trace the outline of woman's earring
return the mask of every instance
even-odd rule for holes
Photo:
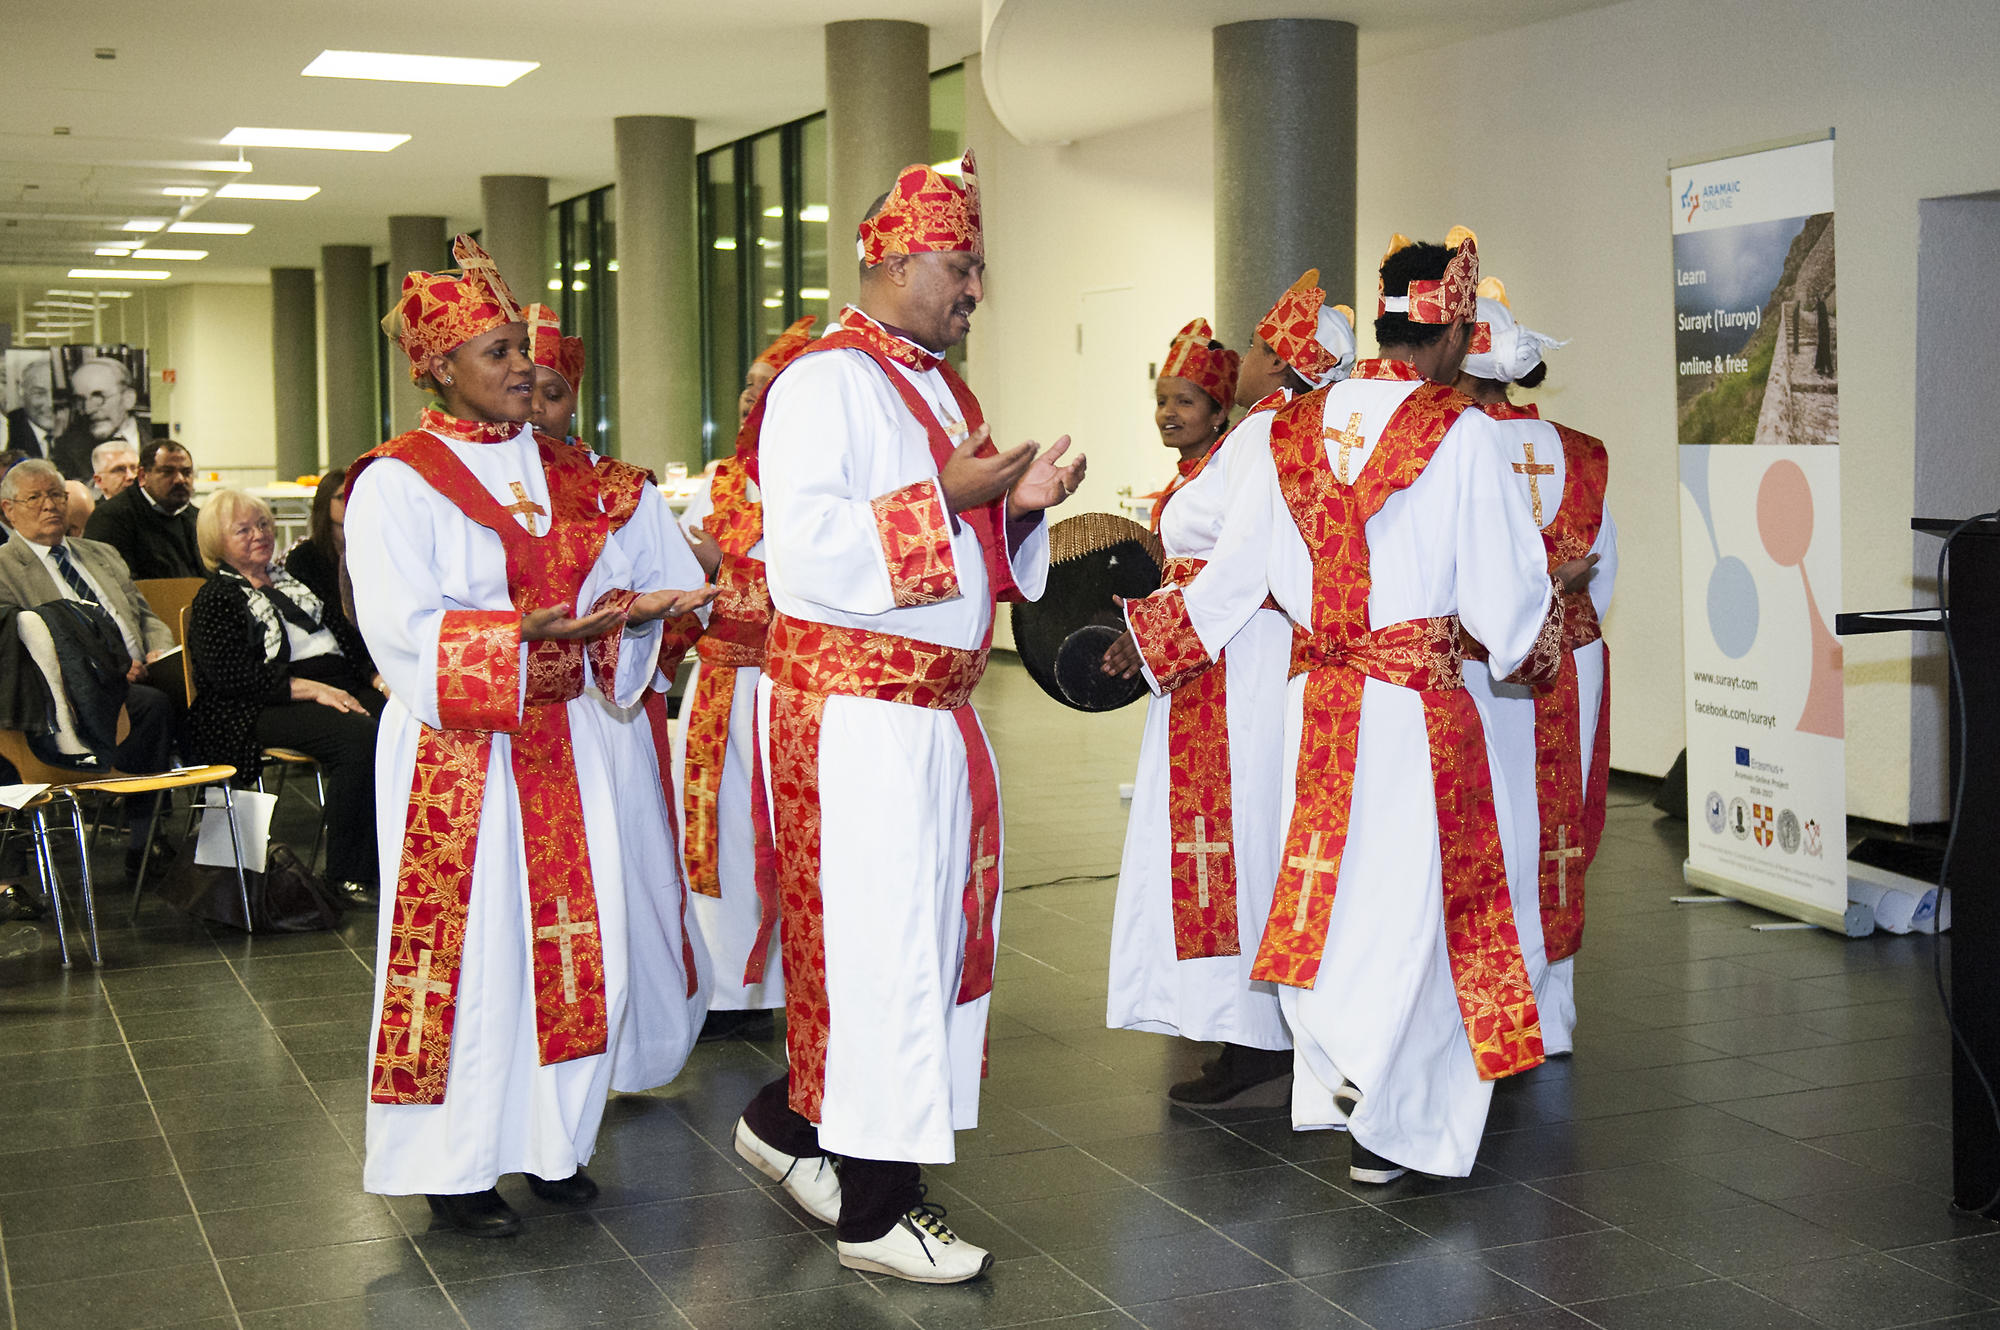
[[[453,385],[453,379],[448,376],[443,379],[443,383],[448,386]]]

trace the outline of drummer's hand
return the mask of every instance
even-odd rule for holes
[[[1573,594],[1588,584],[1594,574],[1594,567],[1599,561],[1600,555],[1591,554],[1584,558],[1566,561],[1554,571],[1554,577],[1562,586],[1564,594]]]
[[[1136,677],[1143,662],[1135,639],[1128,629],[1108,648],[1100,664],[1100,669],[1104,674],[1124,679]],[[1124,597],[1113,596],[1113,601],[1123,610],[1125,603]]]
[[[638,626],[660,619],[684,615],[712,601],[719,593],[721,588],[710,585],[690,590],[669,589],[650,592],[635,599],[627,609],[626,620],[628,626]]]
[[[567,607],[555,606],[536,610],[524,615],[520,622],[520,638],[524,641],[547,640],[579,640],[595,638],[605,632],[622,626],[624,615],[616,609],[607,608],[579,617],[573,617]]]

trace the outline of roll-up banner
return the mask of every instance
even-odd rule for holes
[[[1838,363],[1832,135],[1675,167],[1670,170],[1674,295],[1690,845],[1685,877],[1689,884],[1825,927],[1842,929],[1847,900],[1842,649],[1830,626],[1841,597]]]

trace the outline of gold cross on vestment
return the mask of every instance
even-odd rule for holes
[[[387,982],[390,987],[408,988],[411,1000],[411,1017],[407,1032],[405,1056],[415,1057],[421,1047],[427,1014],[427,995],[450,997],[453,986],[442,980],[435,980],[430,977],[432,959],[435,953],[431,948],[419,949],[414,974],[391,974]]]
[[[1564,909],[1567,905],[1567,868],[1570,860],[1582,857],[1585,852],[1583,847],[1569,845],[1567,841],[1567,824],[1559,824],[1557,834],[1557,848],[1544,853],[1543,860],[1555,862],[1558,878],[1558,905]]]
[[[1174,847],[1177,852],[1195,856],[1197,880],[1197,903],[1200,908],[1207,908],[1210,900],[1208,858],[1213,854],[1225,855],[1230,853],[1230,844],[1226,841],[1209,842],[1206,838],[1204,815],[1196,815],[1194,822],[1194,834],[1192,842],[1179,842]]]
[[[1353,448],[1365,444],[1367,440],[1362,428],[1364,417],[1362,413],[1356,412],[1351,414],[1345,429],[1337,432],[1329,427],[1323,430],[1325,440],[1339,444],[1336,472],[1343,483],[1352,483],[1348,471]]]
[[[969,432],[966,424],[961,418],[944,422],[943,429],[954,447],[963,443]]]
[[[978,834],[974,857],[971,864],[971,878],[974,891],[977,911],[974,938],[983,938],[985,930],[986,902],[986,873],[997,866],[997,857],[986,852],[986,832],[983,827]]]
[[[1287,867],[1301,869],[1304,874],[1292,929],[1293,933],[1303,931],[1307,920],[1309,905],[1318,875],[1338,873],[1338,861],[1319,857],[1323,833],[1315,832],[1311,834],[1306,854],[1289,856],[1286,862]]]
[[[511,491],[517,500],[514,504],[503,507],[502,511],[523,518],[523,524],[531,535],[536,534],[534,516],[546,516],[546,509],[535,503],[529,498],[524,486],[520,481],[509,482]]]
[[[1556,470],[1552,464],[1536,462],[1533,438],[1529,437],[1524,440],[1526,462],[1512,463],[1512,469],[1528,478],[1531,493],[1533,518],[1538,528],[1544,524],[1544,508],[1539,489],[1538,476],[1553,475]]]
[[[591,921],[570,921],[569,900],[565,897],[556,901],[558,923],[541,927],[536,930],[536,940],[554,940],[559,948],[563,976],[564,1002],[573,1005],[576,1001],[576,979],[573,948],[575,937],[596,934],[598,925]]]

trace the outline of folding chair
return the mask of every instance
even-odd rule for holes
[[[228,782],[237,774],[234,766],[218,765],[188,768],[151,775],[130,775],[118,772],[89,774],[50,765],[35,755],[24,732],[0,729],[0,757],[13,764],[21,782],[52,787],[29,804],[38,863],[56,923],[63,966],[71,965],[61,903],[61,885],[49,839],[48,807],[59,799],[68,801],[70,826],[77,843],[90,954],[94,965],[102,963],[89,858],[90,845],[80,808],[83,795],[122,797],[217,785],[224,791],[224,810],[230,821],[237,876],[247,924],[250,919],[250,906],[233,812],[233,792]],[[134,915],[136,919],[147,859],[143,857],[135,880]],[[160,803],[156,800],[145,843],[149,846],[158,823]]]

